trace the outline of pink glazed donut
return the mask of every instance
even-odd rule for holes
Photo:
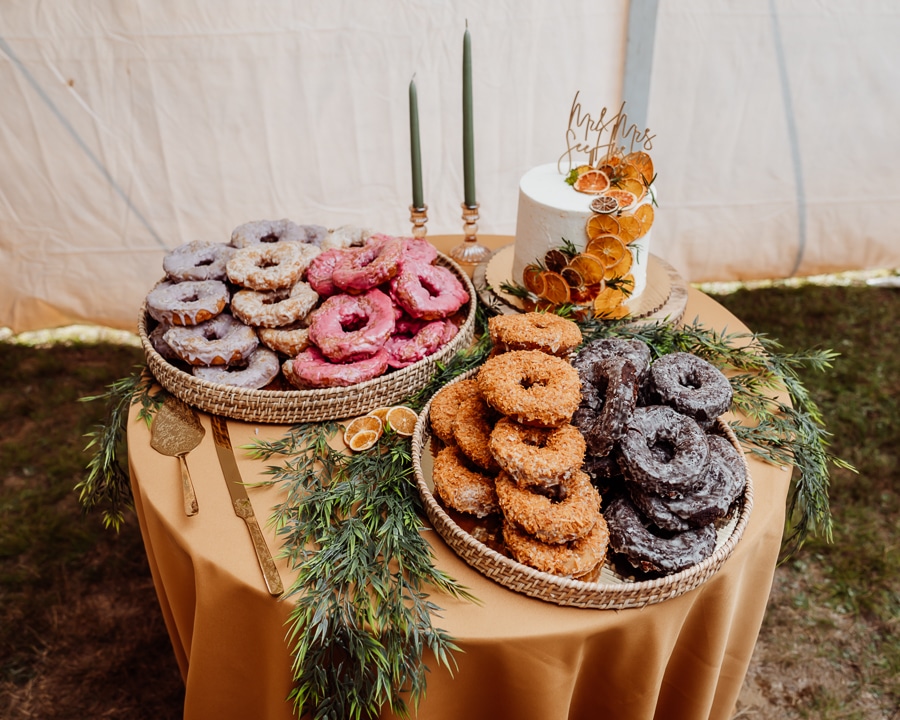
[[[410,262],[404,264],[399,274],[391,282],[392,295],[408,314],[417,319],[434,320],[445,318],[453,314],[469,300],[469,294],[457,278],[449,269],[435,265],[429,265]]]
[[[346,387],[372,379],[384,373],[388,366],[388,355],[381,347],[370,357],[355,362],[341,363],[329,362],[316,347],[309,347],[294,358],[283,362],[282,369],[284,376],[293,384],[301,389],[314,388]]]
[[[394,368],[402,368],[412,364],[434,353],[456,335],[458,328],[452,322],[441,320],[437,320],[429,322],[420,322],[417,327],[405,322],[407,332],[398,332],[393,335],[385,342],[384,347],[389,356],[389,365]]]
[[[336,287],[351,293],[361,293],[376,287],[396,276],[399,270],[399,265],[404,246],[404,240],[379,234],[372,236],[362,248],[347,250],[345,255],[335,266],[332,276],[332,281]]]
[[[393,305],[390,298],[378,289],[372,289],[361,295],[338,294],[329,298],[308,316],[309,341],[317,346],[324,356],[333,362],[351,362],[369,357],[381,349],[394,330],[395,325]]]

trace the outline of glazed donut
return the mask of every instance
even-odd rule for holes
[[[401,266],[407,263],[415,263],[429,265],[434,263],[437,258],[437,249],[428,241],[424,238],[404,238],[401,259]]]
[[[499,471],[500,467],[491,453],[489,445],[490,438],[494,425],[499,419],[496,412],[487,404],[481,394],[475,394],[463,399],[458,408],[454,424],[453,437],[463,454],[473,463],[484,470],[494,473]]]
[[[291,287],[299,282],[310,263],[321,251],[313,245],[296,242],[281,242],[273,244],[259,244],[238,249],[226,265],[229,281],[252,290],[264,291]]]
[[[231,301],[231,310],[233,315],[246,324],[259,328],[274,328],[292,324],[305,318],[319,300],[318,294],[306,283],[301,281],[296,283],[290,290],[286,289],[270,291],[241,290],[235,293]]]
[[[585,441],[578,429],[568,424],[549,429],[524,426],[505,416],[496,423],[490,437],[490,450],[499,466],[523,488],[543,490],[556,488],[582,466],[585,452]]]
[[[350,225],[345,225],[330,231],[321,244],[323,250],[338,248],[345,248],[363,246],[366,242],[374,233],[373,231],[368,229]]]
[[[565,357],[576,347],[581,344],[583,337],[580,329],[577,324],[554,313],[531,312],[521,314],[492,316],[488,321],[489,334],[495,349],[500,351],[521,350],[538,350],[553,355]]]
[[[637,508],[649,519],[663,529],[680,530],[712,523],[727,515],[729,508],[740,495],[746,484],[746,468],[738,450],[724,437],[717,435],[708,435],[709,453],[709,463],[699,485],[682,498],[659,497],[637,486],[631,488],[632,499]]]
[[[376,234],[369,238],[363,248],[346,251],[334,268],[332,275],[332,281],[336,287],[351,293],[361,293],[376,287],[396,276],[399,270],[399,263],[404,243],[399,239],[384,235]]]
[[[264,220],[254,221],[243,224],[233,230],[230,243],[234,248],[243,248],[263,244],[270,244],[282,242],[308,242],[309,235],[305,229],[288,219],[275,220],[277,221]]]
[[[463,453],[456,446],[447,446],[438,453],[433,462],[433,479],[435,491],[448,506],[460,512],[480,517],[498,513],[500,509],[494,486],[494,478],[479,470],[467,467]]]
[[[521,424],[543,427],[557,427],[569,421],[581,401],[579,377],[576,370],[564,360],[538,351],[512,351],[489,358],[479,371],[477,377],[480,390],[487,402],[502,414],[511,417]]]
[[[592,572],[604,563],[609,541],[609,534],[604,516],[596,512],[593,526],[586,536],[568,543],[558,544],[544,543],[529,535],[509,520],[503,521],[503,536],[507,547],[514,559],[537,570],[560,576],[578,578]]]
[[[608,504],[603,513],[608,523],[610,539],[609,543],[612,550],[622,555],[635,567],[649,573],[669,574],[687,569],[709,557],[715,549],[716,537],[715,527],[711,524],[674,534],[657,531],[641,516],[628,498],[620,496]]]
[[[411,316],[419,319],[432,320],[445,318],[457,312],[469,299],[469,294],[454,274],[447,268],[435,265],[408,262],[403,264],[401,270],[391,282],[391,293],[400,306]]]
[[[460,404],[469,397],[479,393],[476,380],[469,378],[454,382],[445,386],[435,394],[430,404],[429,415],[433,434],[446,444],[455,444],[454,433],[454,425]]]
[[[195,377],[215,383],[251,389],[262,389],[278,376],[280,369],[278,358],[274,352],[266,348],[259,348],[250,355],[245,365],[218,366],[214,367],[193,367],[193,373]]]
[[[623,435],[619,440],[620,466],[626,479],[658,495],[678,497],[688,494],[699,483],[708,463],[709,447],[705,434],[693,419],[679,413],[667,406],[636,407]]]
[[[622,435],[635,409],[639,388],[636,370],[631,361],[621,356],[613,356],[605,359],[593,366],[592,381],[588,387],[596,391],[603,398],[598,412],[584,414],[576,412],[572,420],[577,417],[580,423],[579,428],[585,437],[589,451],[596,456],[608,455]],[[586,390],[583,382],[582,391]]]
[[[283,327],[269,328],[257,328],[257,334],[261,342],[271,350],[291,358],[297,355],[309,346],[308,331],[300,322]]]
[[[696,355],[684,352],[675,352],[661,357],[654,362],[650,369],[650,378],[655,396],[661,404],[668,405],[683,414],[692,417],[704,428],[710,427],[716,419],[730,408],[732,400],[732,389],[728,380],[719,369]]]
[[[421,324],[412,334],[395,332],[385,343],[384,348],[389,356],[389,365],[394,368],[402,368],[412,364],[434,353],[443,346],[459,331],[455,324],[442,320],[437,320]],[[448,339],[448,331],[452,332]]]
[[[309,347],[294,358],[283,362],[282,370],[286,378],[297,387],[303,389],[351,386],[377,377],[384,373],[388,366],[386,352],[380,348],[370,357],[355,362],[341,363],[330,362],[316,347]]]
[[[523,488],[509,475],[503,471],[496,479],[495,488],[501,509],[505,517],[541,542],[555,544],[570,542],[586,535],[592,528],[600,508],[600,496],[585,473],[577,471],[566,480],[566,491],[564,500],[555,502],[544,495]]]
[[[312,224],[304,224],[299,226],[305,237],[300,241],[320,247],[329,233],[328,229],[322,225]]]
[[[390,298],[378,289],[372,289],[361,295],[340,294],[331,296],[308,316],[309,328],[309,339],[331,362],[352,362],[369,356],[381,349],[393,332],[395,325],[393,308]]]
[[[183,327],[172,327],[164,334],[163,339],[181,359],[191,365],[201,365],[205,366],[241,364],[246,361],[259,345],[258,339],[254,330],[227,313],[222,313],[216,317],[195,326]]]
[[[613,357],[620,357],[630,360],[637,373],[639,383],[643,382],[649,370],[651,359],[651,351],[648,345],[642,341],[635,339],[611,338],[601,338],[590,343],[582,348],[572,360],[572,364],[578,371],[583,380],[592,381],[593,367],[604,360]]]
[[[346,256],[347,251],[337,248],[332,248],[322,252],[312,260],[307,270],[307,281],[314,291],[322,297],[328,297],[334,294],[337,290],[332,280],[332,276],[335,266]]]
[[[163,268],[169,278],[175,282],[180,282],[192,280],[226,280],[226,264],[235,251],[233,247],[217,242],[197,240],[180,246],[168,253],[163,259]]]
[[[229,299],[229,294],[226,286],[223,282],[215,280],[176,282],[164,281],[151,290],[146,299],[148,313],[157,321],[174,326],[187,326],[196,325],[219,315],[225,308]]]

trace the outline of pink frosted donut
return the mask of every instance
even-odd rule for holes
[[[163,339],[181,359],[191,365],[230,365],[245,362],[258,346],[259,342],[254,330],[225,312],[212,319],[192,327],[172,327],[163,335]]]
[[[345,248],[333,248],[324,251],[312,260],[307,270],[307,281],[312,288],[321,297],[327,297],[333,295],[337,290],[332,280],[332,275],[337,264],[350,254]]]
[[[289,290],[262,291],[240,290],[232,297],[231,308],[233,315],[246,324],[259,328],[272,328],[285,326],[303,319],[315,306],[319,299],[318,295],[306,282],[298,282]]]
[[[226,264],[236,249],[222,243],[197,240],[180,246],[169,252],[163,259],[163,268],[169,278],[176,282],[180,282],[192,280],[224,280],[226,276]]]
[[[215,383],[252,389],[262,389],[278,376],[280,368],[277,354],[266,348],[257,348],[249,357],[245,365],[218,366],[212,367],[193,367],[193,376]]]
[[[309,347],[296,357],[286,361],[282,366],[283,373],[290,382],[301,389],[312,388],[346,387],[375,378],[384,373],[388,366],[388,354],[380,347],[371,357],[354,362],[344,363],[331,363],[314,347]]]
[[[385,342],[392,334],[395,326],[393,306],[389,297],[378,289],[372,289],[359,296],[342,294],[332,296],[309,315],[309,340],[332,362],[350,362],[368,357],[382,348]]]
[[[321,252],[316,246],[297,242],[281,242],[281,243],[253,245],[239,249],[226,264],[229,281],[252,290],[265,291],[291,287],[301,280],[310,263]]]
[[[391,282],[391,292],[396,301],[414,318],[433,320],[445,318],[456,312],[469,298],[468,293],[457,278],[449,269],[435,265],[426,265],[414,263],[404,263],[400,273]]]
[[[415,262],[428,265],[433,264],[437,258],[437,249],[429,242],[424,238],[403,238],[403,250],[401,260],[401,265],[410,262]]]
[[[376,287],[396,276],[399,270],[399,265],[404,245],[402,240],[381,234],[372,236],[362,248],[349,251],[334,268],[331,279],[336,287],[351,293],[361,293]]]
[[[223,311],[229,299],[229,294],[226,286],[223,282],[215,280],[189,281],[179,283],[163,282],[156,286],[147,296],[146,301],[149,314],[157,321],[171,325],[185,326],[198,324],[214,317]]]
[[[395,333],[385,342],[384,347],[389,356],[389,365],[394,368],[401,368],[412,364],[434,353],[447,342],[446,337],[448,333],[447,327],[448,323],[454,329],[451,339],[456,333],[456,325],[443,320],[438,320],[424,323],[413,331],[411,324],[407,324],[409,332]]]

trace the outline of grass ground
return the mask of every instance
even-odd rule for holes
[[[119,534],[103,530],[98,516],[82,517],[72,487],[84,476],[84,434],[104,418],[99,403],[78,403],[78,398],[99,393],[112,381],[130,374],[142,360],[140,349],[115,345],[34,348],[0,344],[0,467],[0,717],[18,720],[28,718],[180,718],[183,689],[155,597],[136,522],[132,516]],[[826,346],[842,353],[831,373],[804,377],[834,434],[832,451],[857,466],[859,473],[833,472],[831,502],[835,518],[834,544],[814,540],[778,569],[766,617],[736,714],[738,718],[844,720],[900,720],[900,461],[896,435],[900,422],[900,357],[894,323],[900,316],[900,290],[808,286],[798,289],[769,289],[737,292],[717,298],[754,329],[780,340],[787,350]]]

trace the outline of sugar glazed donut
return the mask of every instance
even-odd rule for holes
[[[469,294],[454,274],[446,268],[436,265],[414,262],[404,262],[398,274],[391,282],[391,293],[401,307],[413,318],[431,320],[446,318],[458,311],[469,299]]]
[[[566,423],[558,428],[535,428],[521,425],[505,416],[497,422],[490,435],[490,450],[500,467],[514,479],[520,487],[540,491],[553,491],[581,467],[585,452],[585,441],[578,429]]]
[[[304,350],[309,346],[308,331],[302,324],[296,323],[289,326],[269,328],[257,328],[257,334],[261,342],[270,349],[287,357],[294,357]]]
[[[492,316],[488,321],[489,334],[495,350],[502,352],[513,350],[539,350],[548,354],[565,357],[583,341],[581,330],[576,323],[553,313],[530,312],[521,314]]]
[[[189,364],[205,366],[239,364],[245,362],[258,346],[259,342],[253,329],[237,320],[227,313],[223,313],[214,318],[194,326],[172,326],[163,336],[164,340],[180,359]]]
[[[593,526],[586,536],[568,543],[557,544],[543,543],[527,533],[506,518],[503,523],[503,536],[507,547],[514,558],[519,562],[544,572],[559,576],[577,578],[590,574],[604,564],[609,540],[609,533],[604,515],[597,512]]]
[[[490,357],[479,371],[477,376],[479,387],[486,401],[499,412],[514,419],[521,424],[542,427],[557,427],[569,421],[581,401],[580,382],[577,371],[565,360],[537,351],[514,351]]]
[[[309,341],[316,345],[325,357],[336,363],[351,362],[368,357],[379,350],[387,356],[382,347],[394,331],[395,323],[393,306],[389,297],[379,289],[371,289],[359,296],[341,294],[331,296],[318,308],[309,314]]]
[[[330,362],[316,347],[309,347],[294,358],[286,361],[281,365],[285,376],[292,384],[301,389],[308,389],[351,386],[377,377],[384,373],[388,366],[388,355],[381,347],[369,357],[355,362],[338,363]]]
[[[231,238],[231,245],[236,248],[243,248],[263,244],[271,244],[285,242],[308,242],[309,235],[307,230],[287,218],[275,221],[267,220],[252,221],[241,225],[233,230]]]
[[[165,281],[156,286],[147,296],[146,301],[149,314],[157,321],[174,326],[193,326],[208,320],[220,314],[225,308],[229,299],[228,289],[224,283],[216,280],[176,282]]]
[[[335,266],[332,275],[333,285],[349,293],[361,293],[372,289],[386,282],[397,275],[403,246],[403,240],[381,234],[376,234],[369,238],[362,248],[345,251]]]
[[[215,383],[251,389],[262,389],[278,376],[280,369],[277,353],[265,348],[258,348],[250,355],[245,364],[237,365],[206,367],[197,366],[193,368],[193,376]]]
[[[433,462],[433,479],[436,492],[447,505],[460,512],[480,517],[498,513],[500,509],[494,485],[495,481],[493,477],[481,470],[469,467],[460,449],[454,446],[447,446],[438,453]]]
[[[240,290],[233,295],[231,302],[232,314],[244,323],[259,328],[277,328],[303,320],[319,301],[319,295],[305,282],[297,282],[292,288],[268,291]]]
[[[676,352],[659,358],[650,368],[651,390],[661,404],[669,405],[681,413],[692,417],[705,428],[710,427],[716,419],[730,408],[733,395],[730,383],[720,370],[710,363],[695,355],[684,352]]]
[[[229,280],[248,289],[260,291],[268,291],[291,287],[300,281],[311,261],[319,254],[320,250],[316,246],[295,242],[278,242],[280,243],[251,245],[240,249],[229,260],[226,267]]]
[[[175,282],[179,282],[195,280],[226,280],[226,265],[236,249],[222,243],[198,240],[184,244],[167,253],[163,259],[163,268],[168,278]]]

